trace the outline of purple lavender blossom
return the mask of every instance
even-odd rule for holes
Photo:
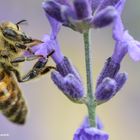
[[[128,32],[128,31],[124,29],[124,25],[123,24],[120,16],[122,12],[125,2],[125,0],[121,0],[120,3],[119,2],[116,6],[117,11],[118,9],[118,15],[116,19],[114,20],[113,29],[113,37],[115,41],[116,41],[115,46],[114,52],[112,56],[113,61],[117,62],[115,63],[120,63],[126,54],[128,53],[133,60],[138,61],[140,60],[140,42],[135,40]]]
[[[50,1],[46,1],[43,3],[43,7],[45,11],[45,12],[55,19],[60,22],[65,26],[69,27],[76,31],[78,31],[82,33],[87,31],[90,28],[100,28],[106,26],[112,22],[115,18],[117,14],[117,13],[114,7],[115,7],[115,2],[111,4],[106,1],[106,6],[101,9],[100,6],[101,8],[102,1],[100,0],[100,2],[98,4],[96,1],[94,6],[94,2],[90,0],[74,0],[73,3],[73,4],[68,3],[68,1],[64,1],[63,4],[56,0],[48,0]]]
[[[51,17],[46,13],[46,15],[50,23],[51,27],[51,31],[50,35],[48,35],[46,34],[43,39],[43,42],[45,42],[41,44],[33,47],[31,48],[32,52],[34,52],[35,55],[44,57],[45,59],[48,55],[49,54],[54,50],[55,51],[52,55],[52,57],[54,61],[56,64],[60,63],[63,59],[64,57],[60,49],[59,43],[58,43],[57,39],[57,35],[61,27],[61,23],[60,23],[53,18]],[[25,55],[29,55],[31,54],[27,51],[26,50]]]
[[[83,121],[85,122],[81,125],[81,127],[77,129],[74,135],[73,140],[107,140],[109,139],[109,135],[105,132],[102,130],[101,131],[102,127],[99,127],[102,125],[100,125],[101,123],[99,119],[96,119],[97,127],[98,128],[90,127],[89,126],[89,122],[87,118]]]
[[[111,59],[113,58],[109,58],[105,64],[102,71],[101,72],[97,81],[95,95],[97,104],[101,104],[108,101],[109,100],[117,94],[119,90],[123,87],[127,80],[127,76],[128,77],[126,73],[118,73],[120,68],[120,64],[118,64]]]

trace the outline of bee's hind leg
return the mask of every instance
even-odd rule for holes
[[[14,73],[16,77],[18,82],[26,82],[22,80],[22,78],[21,74],[19,70],[9,65],[10,66],[4,65],[3,65],[5,68],[13,72],[14,72]]]

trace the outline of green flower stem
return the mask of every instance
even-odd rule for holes
[[[96,127],[96,116],[95,112],[96,108],[96,103],[94,98],[95,98],[93,94],[93,78],[92,80],[93,76],[92,71],[93,70],[92,63],[92,58],[91,43],[91,34],[90,29],[88,32],[84,33],[84,37],[85,53],[85,57],[86,69],[87,85],[87,101],[86,106],[87,104],[89,118],[90,126],[92,127]]]

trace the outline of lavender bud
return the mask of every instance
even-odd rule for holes
[[[78,79],[73,76],[75,75],[69,74],[65,77],[64,81],[65,79],[65,84],[66,88],[65,89],[65,93],[69,94],[67,95],[75,99],[77,99],[83,97],[84,93],[84,91],[82,83],[80,83]]]
[[[78,19],[83,19],[88,17],[91,16],[92,11],[91,10],[91,6],[89,5],[89,1],[87,0],[74,0],[74,5],[76,13]]]
[[[46,13],[57,20],[61,22],[63,22],[63,20],[61,14],[61,6],[58,2],[54,1],[50,1],[52,0],[48,1],[47,1],[43,3],[43,7]]]
[[[57,64],[57,71],[55,71],[51,73],[51,77],[54,82],[59,89],[70,99],[73,100],[77,100],[83,97],[84,93],[83,83],[82,85],[82,83],[79,75],[73,66],[65,56],[63,60],[61,63]]]
[[[65,85],[64,87],[65,82],[63,77],[59,72],[55,71],[54,70],[51,74],[51,78],[53,81],[61,91],[65,91]]]
[[[117,92],[123,87],[126,82],[128,78],[128,74],[126,73],[118,73],[115,78],[117,85],[116,92]]]
[[[111,57],[109,58],[108,58],[106,63],[105,64],[103,69],[99,76],[99,78],[98,78],[96,87],[98,87],[98,86],[102,81],[103,79],[107,77],[114,78],[118,72],[120,68],[120,64],[113,61]]]
[[[72,64],[67,58],[68,57],[64,57],[63,61],[61,63],[57,64],[56,69],[57,67],[57,71],[59,71],[62,76],[65,76],[70,73],[72,74],[79,79],[80,82],[81,80],[80,75],[79,74],[75,68]]]
[[[110,6],[108,6],[108,7],[104,9],[97,13],[97,14],[93,20],[92,23],[95,28],[101,28],[106,26],[110,24],[111,22],[112,24],[112,21],[116,18],[117,14],[117,13],[114,7]]]
[[[82,83],[78,82],[80,81],[74,76],[75,75],[69,74],[65,77],[62,76],[59,72],[55,71],[51,73],[51,77],[54,82],[57,86],[68,98],[76,100],[74,99],[81,99],[79,98],[83,97],[84,93],[84,91]]]
[[[116,90],[116,81],[112,79],[107,77],[108,78],[105,78],[102,82],[97,88],[95,94],[95,95],[97,102],[105,102],[112,98],[113,97]]]

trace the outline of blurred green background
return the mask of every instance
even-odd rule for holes
[[[29,113],[27,121],[24,126],[18,126],[10,122],[4,117],[0,114],[0,133],[7,133],[11,136],[7,137],[0,137],[0,140],[72,140],[73,134],[80,124],[84,117],[87,113],[85,105],[78,105],[71,102],[61,93],[53,83],[50,78],[50,72],[49,74],[38,79],[27,83],[21,84],[20,85],[28,104],[29,109]],[[110,140],[138,140],[140,137],[140,112],[139,108],[140,104],[140,62],[134,62],[127,56],[124,60],[122,64],[121,71],[125,71],[128,72],[129,76],[128,82],[118,95],[109,102],[102,105],[97,108],[97,112],[100,117],[105,125],[105,129],[110,135]],[[9,21],[16,22],[23,19],[27,19],[29,24],[28,26],[23,26],[24,31],[29,35],[35,38],[42,39],[43,35],[50,32],[50,27],[46,18],[43,10],[41,6],[42,0],[0,0],[0,21],[11,20]],[[71,30],[67,28],[62,28],[59,34],[59,41],[63,52],[73,63],[77,68],[85,84],[85,72],[84,53],[82,35]],[[92,33],[93,55],[94,69],[94,81],[96,81],[98,75],[103,66],[106,59],[111,55],[114,45],[111,35],[111,26],[100,30],[93,30]],[[134,37],[135,39],[140,40],[140,0],[127,0],[123,14],[123,21],[125,26]],[[27,63],[23,65],[23,72],[24,72],[31,68],[32,63]],[[52,60],[49,64],[53,64]]]

